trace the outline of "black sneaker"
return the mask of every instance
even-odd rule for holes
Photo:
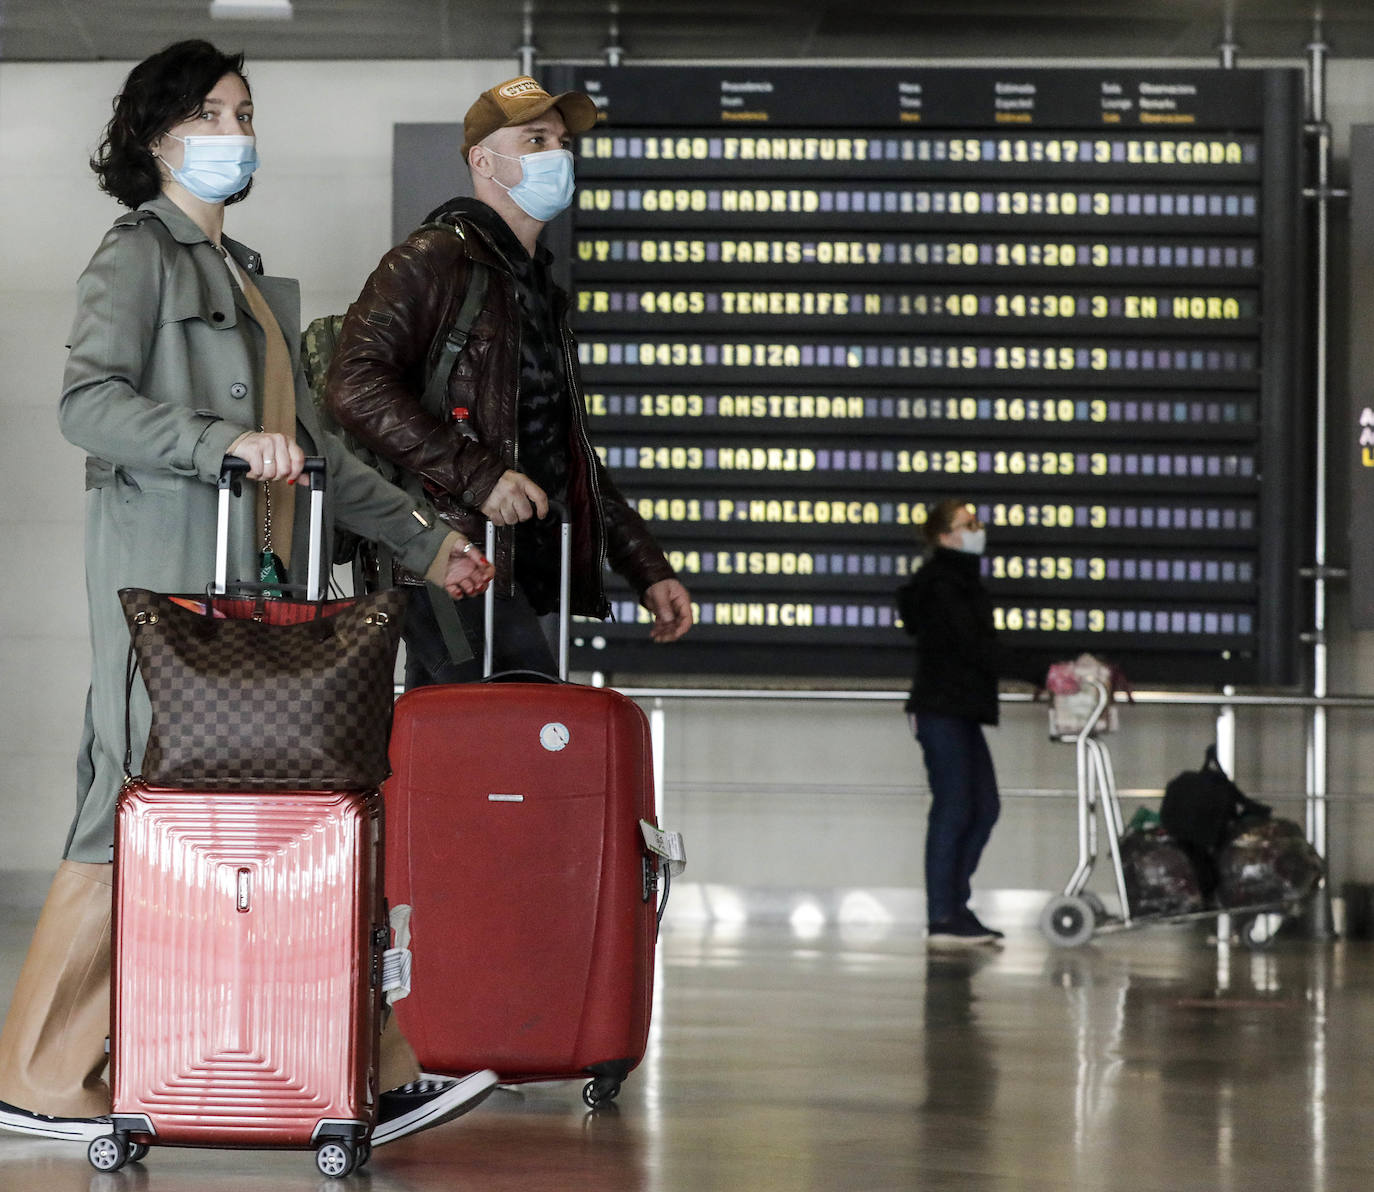
[[[0,1128],[33,1136],[84,1142],[89,1142],[110,1132],[111,1127],[109,1117],[83,1118],[56,1117],[34,1113],[0,1101]]]
[[[980,926],[975,926],[962,919],[953,919],[929,924],[927,942],[931,947],[953,947],[995,943],[995,936]]]
[[[981,922],[972,910],[966,907],[960,912],[960,918],[967,924],[989,935],[995,940],[1000,940],[1006,938],[1004,933]]]
[[[424,1075],[418,1080],[383,1093],[379,1096],[378,1119],[371,1137],[372,1146],[379,1146],[439,1125],[459,1116],[481,1103],[496,1086],[498,1079],[496,1072],[484,1070],[459,1078]]]

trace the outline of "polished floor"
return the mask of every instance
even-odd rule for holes
[[[1280,939],[1266,952],[1210,946],[1204,928],[1159,927],[1102,938],[1079,951],[1054,951],[1029,927],[1010,926],[1002,948],[931,954],[914,928],[823,928],[785,923],[730,925],[678,922],[664,925],[656,1024],[648,1058],[611,1109],[588,1113],[574,1083],[502,1089],[469,1117],[378,1151],[367,1170],[340,1183],[320,1177],[309,1154],[155,1149],[145,1162],[110,1175],[92,1172],[79,1147],[0,1134],[0,1192],[290,1192],[347,1188],[376,1192],[582,1190],[701,1192],[879,1190],[1190,1192],[1361,1192],[1374,1187],[1374,944]],[[0,999],[7,1000],[33,915],[15,910],[0,917]]]

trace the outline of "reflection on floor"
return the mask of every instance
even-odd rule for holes
[[[656,1024],[649,1055],[612,1108],[589,1114],[571,1083],[501,1090],[467,1118],[378,1151],[366,1172],[339,1183],[321,1179],[309,1154],[155,1149],[144,1163],[107,1176],[92,1172],[79,1148],[0,1134],[0,1188],[7,1192],[190,1192],[502,1190],[828,1190],[1214,1192],[1218,1189],[1353,1192],[1374,1186],[1374,1082],[1366,1045],[1374,1033],[1374,944],[1279,941],[1269,951],[1217,950],[1197,928],[1157,928],[1104,938],[1081,951],[1055,952],[1032,930],[1010,924],[1006,946],[934,955],[915,930],[678,923],[664,927]],[[7,1000],[31,921],[29,911],[0,919],[0,999]]]

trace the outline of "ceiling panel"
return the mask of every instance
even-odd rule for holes
[[[628,60],[671,58],[817,58],[870,57],[918,59],[957,57],[1212,57],[1221,35],[1224,10],[1230,8],[1243,62],[1245,57],[1299,57],[1311,38],[1313,10],[1323,10],[1326,40],[1337,57],[1374,57],[1374,0],[996,0],[617,0],[562,0],[533,4],[534,42],[543,58],[599,57],[608,41],[611,8],[618,8],[619,41]],[[132,59],[182,37],[203,36],[226,48],[243,48],[251,58],[512,58],[523,39],[521,0],[295,0],[292,21],[220,21],[209,18],[209,0],[0,0],[0,61]]]

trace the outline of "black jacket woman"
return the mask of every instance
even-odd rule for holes
[[[916,640],[915,672],[906,709],[925,762],[931,796],[925,852],[925,872],[930,945],[934,946],[992,942],[1002,934],[983,925],[969,907],[971,879],[1001,810],[996,775],[981,726],[998,722],[998,678],[1006,668],[1006,657],[996,638],[990,598],[979,573],[986,535],[970,502],[952,499],[934,505],[922,530],[928,553],[916,574],[896,595],[905,630]]]

